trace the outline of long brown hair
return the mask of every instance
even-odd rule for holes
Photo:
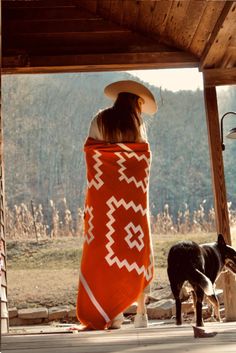
[[[141,138],[140,128],[141,122],[141,111],[138,102],[139,97],[136,95],[131,93],[122,92],[118,96],[113,106],[102,111],[98,115],[97,122],[98,120],[98,126],[103,135],[105,141],[113,143],[120,142],[138,142]]]

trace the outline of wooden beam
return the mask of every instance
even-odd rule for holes
[[[188,16],[187,12],[190,2],[190,0],[187,0],[183,1],[172,1],[171,6],[166,23],[165,28],[162,34],[164,37],[171,38],[172,42],[179,43],[179,37],[183,35],[184,29],[185,28],[181,26],[184,21],[184,26],[188,21]],[[191,14],[191,19],[193,19],[193,14]]]
[[[221,61],[221,67],[224,68],[232,68],[236,67],[236,44],[233,46],[229,46],[226,51],[224,56]],[[235,39],[236,41],[236,36]]]
[[[10,54],[19,54],[24,53],[30,55],[35,55],[42,56],[51,55],[80,54],[103,53],[103,54],[121,52],[148,52],[165,51],[172,52],[174,49],[163,49],[161,45],[125,30],[122,32],[102,32],[56,33],[46,33],[29,35],[23,34],[8,37],[3,40],[3,56]]]
[[[3,57],[3,64],[2,73],[5,74],[30,73],[71,72],[107,71],[141,69],[180,68],[185,68],[198,67],[198,60],[193,55],[183,52],[144,52],[140,53],[124,53],[102,54],[75,55],[53,56],[27,56],[21,55],[10,57]]]
[[[221,13],[224,6],[224,1],[206,1],[206,7],[201,17],[197,28],[192,39],[190,46],[189,45],[190,52],[194,53],[194,54],[199,57],[203,54],[204,48],[209,39],[209,36],[213,28],[215,27],[217,20]],[[195,1],[193,5],[194,7],[195,5]]]
[[[207,87],[217,86],[224,85],[236,85],[236,67],[228,69],[209,69],[203,70],[204,80],[206,88]]]
[[[26,8],[22,7],[16,8],[3,8],[2,12],[5,19],[8,20],[18,19],[25,20],[50,19],[72,19],[101,18],[95,14],[90,13],[87,11],[75,6],[58,6],[56,7],[52,6],[35,8],[31,6],[32,7]],[[25,1],[25,2],[30,4],[32,1]],[[17,3],[17,1],[13,1],[13,3]]]
[[[212,67],[212,66],[219,67],[222,59],[229,44],[231,39],[234,35],[235,29],[236,29],[235,12],[236,5],[235,1],[226,1],[223,9],[214,28],[211,33],[211,35],[206,45],[201,57],[201,69]]]
[[[227,205],[226,190],[224,176],[224,172],[222,152],[221,148],[220,129],[217,102],[216,91],[215,87],[204,87],[205,106],[207,118],[208,136],[209,145],[211,161],[211,167],[213,187],[214,196],[215,204],[216,220],[216,224],[217,232],[223,234],[226,238],[228,244],[231,244],[230,234],[228,212]]]
[[[36,55],[37,53],[43,56],[49,54],[55,54],[59,53],[64,56],[65,52],[63,49],[72,49],[71,54],[84,54],[101,52],[105,54],[115,52],[157,52],[175,52],[175,49],[156,43],[155,41],[122,28],[118,31],[107,31],[83,32],[53,33],[31,33],[27,34],[23,33],[19,33],[14,35],[8,35],[3,38],[3,57],[12,50],[14,54],[20,54],[23,52],[30,55],[32,54]]]
[[[20,19],[16,20],[3,21],[2,26],[7,36],[17,34],[50,33],[85,32],[99,32],[103,31],[120,32],[129,32],[131,31],[120,26],[110,23],[106,21],[101,18],[85,18],[81,19],[59,19],[25,20]]]
[[[173,3],[173,1],[156,1],[154,5],[152,17],[150,24],[150,31],[158,36],[162,36],[163,32],[164,33]],[[129,0],[125,1],[129,2]],[[128,14],[127,12],[127,16],[128,18]]]
[[[6,236],[5,217],[5,194],[4,175],[4,171],[3,148],[3,128],[2,113],[0,109],[0,232],[1,236],[0,243],[1,247],[0,251],[1,263],[1,278],[2,276],[1,285],[1,316],[1,333],[7,333],[9,329],[8,311],[7,300],[7,287],[6,264],[6,241],[5,234]],[[2,83],[1,80],[1,75],[0,78],[0,88]],[[0,94],[0,106],[2,98]],[[0,13],[1,11],[1,3],[0,5]]]
[[[222,154],[218,110],[217,104],[216,87],[204,87],[205,107],[206,111],[208,134],[209,147],[211,164],[212,181],[213,187],[216,222],[216,227],[217,233],[223,234],[226,243],[231,245],[231,240],[229,222],[226,191],[224,173],[223,158]],[[232,321],[236,320],[236,281],[233,275],[229,273],[225,275],[224,298],[226,321]]]
[[[3,0],[2,3],[2,8],[43,8],[69,6],[74,6],[76,2],[76,0]]]
[[[78,0],[74,2],[78,4],[78,6],[85,8],[87,10],[93,12],[91,13],[95,13],[97,12],[98,2],[99,1],[89,0]]]
[[[190,1],[185,13],[184,18],[183,16],[182,20],[178,25],[178,32],[177,30],[173,33],[174,35],[175,42],[177,43],[188,50],[189,50],[190,46],[192,42],[196,32],[199,28],[199,22],[201,22],[205,11],[208,4],[208,2],[200,0],[201,1]]]

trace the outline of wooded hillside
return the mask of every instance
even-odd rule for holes
[[[78,207],[82,207],[85,187],[85,168],[83,156],[83,143],[86,137],[90,119],[99,109],[110,105],[110,101],[103,96],[103,89],[106,84],[119,79],[134,78],[126,73],[88,73],[84,74],[32,75],[4,76],[3,81],[4,148],[7,205],[11,207],[22,202],[29,204],[32,199],[35,204],[41,203],[46,214],[51,198],[59,208],[63,206],[63,198],[66,198],[68,206],[72,212],[76,213]],[[213,203],[203,95],[202,91],[180,91],[176,93],[150,86],[156,97],[159,105],[158,113],[152,118],[147,118],[148,134],[153,155],[150,191],[150,200],[151,212],[155,215],[163,210],[165,204],[169,205],[171,214],[176,217],[178,210],[188,206],[192,212],[205,200],[204,207],[209,210]],[[236,140],[227,140],[224,156],[228,198],[232,203],[232,208],[236,209]],[[236,88],[231,88],[219,96],[220,108],[220,115],[230,110],[236,110]],[[227,118],[225,129],[235,126],[236,118]]]

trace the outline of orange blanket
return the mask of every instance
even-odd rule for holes
[[[87,168],[87,191],[85,203],[84,226],[85,238],[81,263],[81,268],[77,301],[77,317],[85,326],[97,329],[105,329],[113,318],[133,303],[153,278],[153,256],[150,236],[148,198],[148,189],[150,158],[150,152],[148,143],[126,143],[110,144],[88,138],[84,146]]]

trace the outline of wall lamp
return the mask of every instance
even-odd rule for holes
[[[236,115],[236,112],[231,111],[226,113],[221,117],[221,143],[222,151],[226,150],[225,149],[225,146],[223,141],[224,137],[223,128],[223,121],[225,117],[225,116],[230,115]],[[226,136],[227,138],[236,139],[236,127],[230,130]]]

